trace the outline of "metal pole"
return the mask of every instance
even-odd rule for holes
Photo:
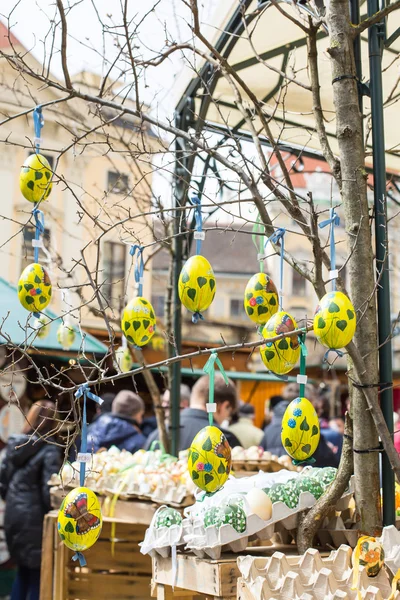
[[[382,411],[390,433],[393,439],[393,412],[392,367],[391,316],[388,247],[386,180],[384,129],[383,100],[381,60],[384,38],[384,23],[379,23],[368,28],[371,101],[373,156],[374,192],[376,250],[376,263],[378,278],[377,292],[378,318],[379,357],[380,399]],[[386,454],[382,453],[383,525],[395,525],[395,483],[394,474]],[[368,16],[372,16],[380,9],[379,0],[367,0]]]

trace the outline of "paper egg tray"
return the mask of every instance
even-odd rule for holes
[[[308,492],[301,492],[297,507],[292,509],[282,502],[277,502],[273,504],[272,518],[268,521],[261,520],[257,515],[247,512],[247,519],[246,530],[242,533],[237,532],[230,524],[225,524],[219,527],[213,526],[205,527],[202,518],[194,518],[192,529],[188,528],[189,533],[185,537],[186,547],[200,558],[209,557],[214,560],[219,559],[222,553],[230,551],[235,553],[241,552],[247,547],[249,542],[258,539],[270,541],[277,529],[283,528],[289,531],[295,530],[297,527],[299,512],[312,507],[316,501],[313,495]],[[341,511],[347,509],[353,497],[354,483],[352,477],[348,492],[337,502],[336,510]]]
[[[150,500],[158,504],[167,504],[173,506],[186,506],[189,504],[193,503],[193,496],[189,494],[186,486],[181,485],[177,486],[172,482],[167,486],[164,485],[157,488],[152,492],[148,483],[134,483],[130,484],[129,488],[121,491],[118,495],[120,499],[130,500],[137,499]],[[118,491],[118,486],[114,486],[113,488],[108,488],[105,490],[108,495],[114,495]]]
[[[181,525],[173,525],[169,527],[164,527],[156,528],[151,526],[147,529],[144,540],[139,545],[141,548],[140,552],[143,554],[148,554],[153,557],[158,554],[165,558],[171,555],[171,547],[174,546],[179,547],[185,544],[184,536],[189,533],[187,528],[191,525],[183,521]]]
[[[400,568],[400,533],[394,525],[383,528],[382,537],[377,540],[382,544],[385,554],[385,563],[394,576]]]
[[[291,464],[282,464],[276,461],[272,460],[243,460],[237,459],[239,460],[232,460],[232,464],[233,472],[242,470],[246,471],[255,472],[261,470],[265,472],[277,472],[283,469],[296,470]]]
[[[302,556],[287,557],[278,551],[269,558],[256,558],[248,556],[238,558],[238,567],[242,575],[240,582],[239,589],[246,590],[246,594],[239,592],[238,598],[244,597],[248,599],[261,600],[357,600],[359,590],[363,600],[379,600],[388,599],[391,595],[391,586],[389,576],[383,568],[375,578],[368,578],[363,567],[360,567],[356,589],[352,590],[353,584],[353,570],[351,565],[352,549],[348,546],[342,545],[339,549],[333,552],[326,558],[322,558],[317,550],[311,548]],[[392,598],[399,599],[400,593],[396,592]]]

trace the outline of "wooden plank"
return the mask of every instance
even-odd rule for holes
[[[111,572],[103,573],[87,572],[83,569],[78,569],[74,572],[71,571],[68,583],[68,592],[66,598],[77,600],[92,598],[96,598],[96,600],[109,600],[113,598],[120,600],[150,600],[150,576],[134,576],[126,574],[115,574]]]
[[[44,519],[43,527],[42,550],[41,572],[40,589],[40,600],[53,600],[53,582],[54,562],[53,564],[54,557],[53,553],[54,541],[54,522],[53,518],[46,515]]]
[[[158,600],[171,600],[175,599],[194,600],[205,600],[206,597],[203,595],[194,594],[187,590],[183,590],[176,588],[173,591],[171,587],[161,584],[155,584],[155,595],[154,597]]]
[[[129,541],[117,542],[114,545],[114,557],[111,552],[111,541],[107,539],[99,539],[93,547],[84,553],[87,561],[87,565],[90,570],[107,570],[128,572],[132,574],[143,574],[151,576],[152,572],[152,567],[151,558],[147,555],[141,555],[138,543]]]

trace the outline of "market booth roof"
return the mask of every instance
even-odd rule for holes
[[[307,61],[307,39],[302,29],[282,14],[271,2],[222,0],[218,4],[217,12],[213,20],[213,26],[203,26],[202,31],[215,48],[223,55],[263,105],[275,141],[281,143],[284,148],[313,153],[321,153],[312,109],[313,105]],[[228,80],[210,64],[206,63],[191,80],[177,106],[177,113],[186,107],[188,97],[194,98],[194,119],[203,122],[205,129],[225,132],[228,138],[232,134],[228,131],[242,132],[245,137],[249,137],[249,129],[237,106],[233,89]],[[385,111],[386,163],[388,171],[400,172],[400,123],[397,103],[400,97],[397,56],[400,51],[400,38],[396,38],[384,51],[382,64]],[[339,153],[335,137],[336,125],[331,68],[327,52],[328,40],[326,31],[320,28],[317,44],[322,106],[329,140],[334,153]],[[310,14],[316,14],[314,5],[286,0],[280,0],[278,8],[306,25]],[[368,48],[368,35],[365,31],[361,36],[362,69],[364,82],[369,81]],[[387,39],[400,25],[400,11],[394,11],[387,19]],[[241,91],[245,108],[251,117],[252,124],[257,132],[264,133],[259,119],[253,112],[245,94]],[[368,117],[370,113],[370,99],[364,95],[364,115]],[[361,20],[366,16],[366,2],[361,2]],[[367,150],[371,149],[371,133],[366,136]],[[364,118],[365,129],[369,124],[369,119]],[[285,73],[293,81],[284,78]]]
[[[49,325],[49,332],[46,337],[40,339],[32,325],[35,318],[20,305],[18,298],[17,289],[2,278],[0,278],[0,344],[12,343],[17,346],[26,347],[30,346],[32,350],[45,351],[51,351],[51,354],[57,353],[61,354],[65,352],[57,340],[57,330],[63,320],[48,309],[45,313],[51,321]],[[104,355],[107,351],[107,347],[91,335],[74,327],[75,333],[75,340],[67,352],[75,354],[91,354]]]

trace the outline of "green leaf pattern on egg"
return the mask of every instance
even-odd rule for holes
[[[268,342],[264,345],[260,347],[260,354],[263,362],[269,371],[282,375],[290,372],[298,361],[300,354],[300,345],[297,336],[287,336],[275,342]],[[273,315],[265,325],[262,332],[262,336],[266,339],[295,330],[298,326],[294,318],[289,314],[283,311],[280,311]]]
[[[195,255],[188,259],[183,268],[180,274],[178,285],[178,291],[180,300],[185,307],[192,312],[201,312],[207,309],[214,299],[216,288],[215,276],[212,268],[207,259],[200,255]]]
[[[263,325],[278,311],[278,293],[275,285],[266,273],[257,273],[251,277],[246,286],[244,296],[244,308],[246,313],[253,322],[259,325]]]
[[[125,336],[130,343],[136,346],[140,347],[144,345],[151,339],[155,332],[156,328],[156,320],[153,307],[149,301],[142,297],[136,297],[130,301],[123,311],[121,321],[121,328]]]
[[[298,461],[305,461],[313,455],[319,443],[320,435],[319,421],[315,410],[311,403],[305,398],[301,397],[294,400],[289,404],[283,416],[281,436],[283,446],[289,455],[294,459]]]
[[[221,430],[214,426],[207,426],[200,431],[194,438],[189,451],[189,471],[192,479],[197,486],[208,493],[213,493],[222,487],[226,481],[229,475],[231,467],[231,449],[224,435]]]
[[[316,310],[313,325],[314,333],[321,344],[330,349],[338,349],[347,346],[353,338],[356,328],[356,317],[354,308],[349,298],[341,292],[336,291],[327,293],[321,300]]]

